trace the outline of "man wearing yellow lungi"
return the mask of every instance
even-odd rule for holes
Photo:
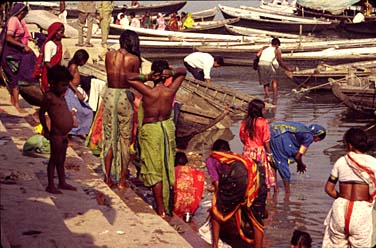
[[[355,248],[372,247],[372,235],[373,229],[372,216],[372,212],[376,194],[376,158],[369,155],[365,154],[369,147],[366,134],[363,130],[356,128],[351,128],[344,134],[344,140],[349,152],[337,160],[331,172],[331,174],[326,184],[325,190],[331,197],[336,199],[333,203],[332,207],[327,216],[325,222],[325,233],[322,248],[340,247],[353,247]],[[337,192],[335,186],[337,181],[339,181],[339,192]]]
[[[139,130],[138,139],[140,146],[141,169],[140,176],[146,186],[152,188],[153,193],[156,205],[156,211],[159,215],[163,216],[172,214],[173,202],[173,188],[175,180],[174,171],[174,163],[176,143],[175,140],[175,127],[172,118],[172,104],[176,93],[184,79],[187,71],[183,68],[178,68],[174,70],[169,69],[168,61],[158,60],[152,63],[151,69],[152,73],[147,75],[135,73],[126,73],[126,78],[130,85],[143,95],[142,100],[138,112],[144,116],[139,119]],[[168,86],[164,86],[165,79],[173,77],[172,83]],[[142,83],[151,80],[154,82],[154,88]]]

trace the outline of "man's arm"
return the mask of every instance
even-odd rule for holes
[[[39,111],[39,116],[40,122],[43,128],[43,134],[48,140],[49,138],[49,130],[46,123],[46,119],[45,114],[47,111],[48,101],[47,103],[46,96],[42,103],[41,107]]]
[[[290,71],[294,71],[294,69],[287,66],[284,62],[281,55],[281,50],[279,49],[275,49],[275,52],[276,58],[280,66],[286,70],[292,72]]]
[[[173,76],[173,80],[172,84],[167,87],[175,91],[176,93],[184,80],[186,76],[186,69],[183,67],[178,67],[177,69],[171,70],[167,69],[162,72],[162,76],[164,76],[168,77]]]

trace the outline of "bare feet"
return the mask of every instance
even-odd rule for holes
[[[58,187],[60,189],[66,190],[77,191],[77,189],[73,186],[67,183],[63,183],[65,184],[59,184]]]
[[[129,187],[129,186],[126,180],[120,180],[118,187],[120,189],[124,189]]]
[[[19,113],[27,113],[27,111],[19,106],[17,107],[16,105],[15,107]]]
[[[116,184],[110,179],[106,179],[105,182],[110,188],[113,188],[117,186],[117,184]]]
[[[63,193],[54,186],[47,186],[45,190],[47,192],[54,194],[61,194]]]

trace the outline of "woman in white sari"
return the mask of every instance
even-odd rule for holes
[[[367,135],[363,130],[356,128],[351,128],[344,134],[344,142],[348,149],[348,153],[340,158],[335,163],[325,187],[325,190],[328,195],[335,199],[331,208],[325,221],[325,233],[322,247],[371,247],[373,227],[372,220],[372,213],[374,202],[376,195],[376,158],[364,153],[370,148],[367,142]],[[334,187],[339,180],[339,193]]]

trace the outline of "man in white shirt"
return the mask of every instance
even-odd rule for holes
[[[188,71],[192,74],[194,78],[201,81],[205,81],[208,85],[211,85],[211,80],[210,76],[211,68],[214,67],[219,67],[223,65],[224,63],[223,58],[220,56],[214,56],[214,58],[211,54],[207,53],[199,52],[195,52],[190,54],[184,58],[184,64]]]

